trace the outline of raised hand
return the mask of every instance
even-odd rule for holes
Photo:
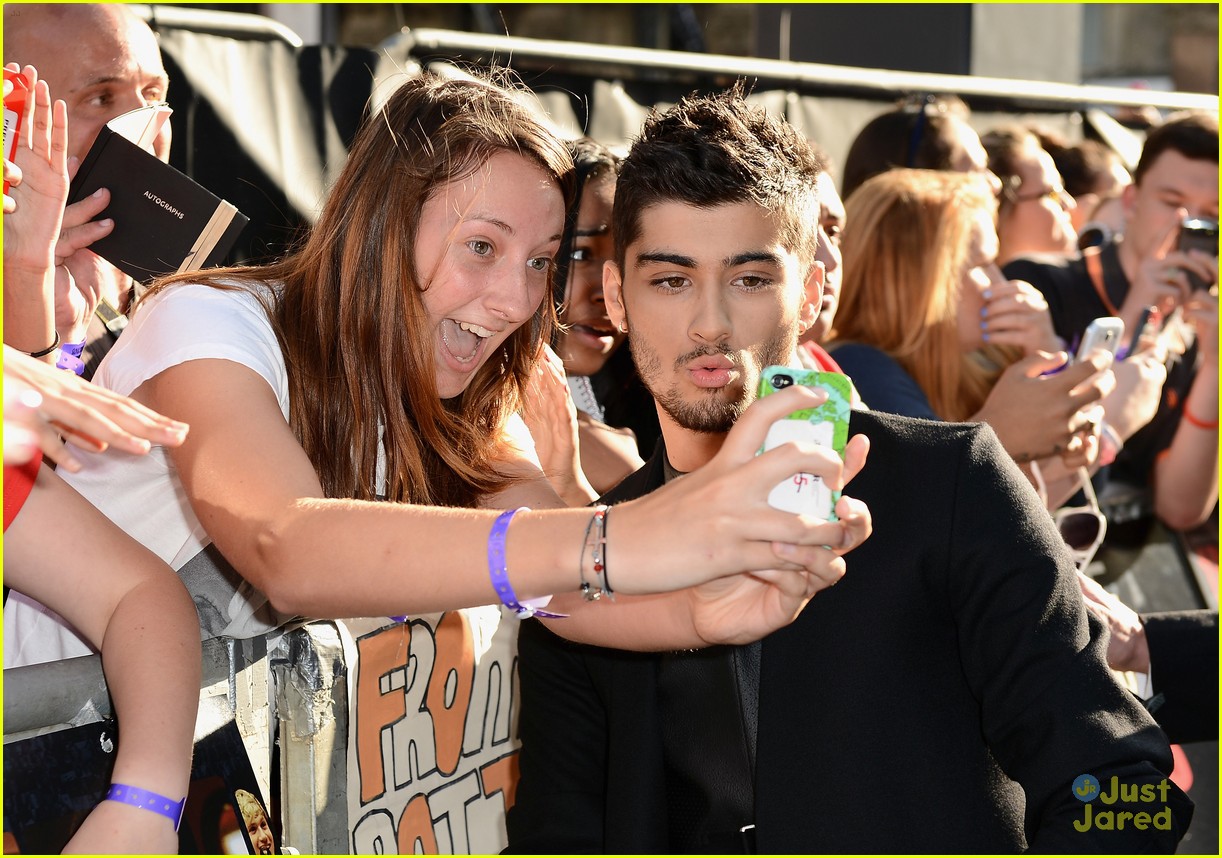
[[[1057,352],[1065,345],[1055,333],[1047,303],[1042,294],[1030,284],[1024,281],[1011,280],[991,287],[983,293],[985,301],[982,324],[986,342],[996,345],[1009,345],[1022,348],[1025,355],[1030,356],[1040,351]]]
[[[980,410],[972,419],[989,423],[1012,458],[1020,462],[1061,454],[1070,450],[1076,436],[1090,428],[1093,415],[1086,410],[1112,391],[1116,381],[1110,370],[1114,356],[1104,351],[1097,351],[1052,375],[1041,375],[1064,365],[1067,354],[1038,352],[1014,363],[1003,372]]]
[[[52,103],[47,83],[37,79],[37,71],[30,65],[22,71],[32,82],[32,98],[22,139],[13,154],[18,182],[10,191],[14,204],[13,214],[4,220],[4,267],[6,273],[28,273],[40,276],[54,265],[53,249],[59,236],[69,182],[67,167],[67,109],[62,99]]]
[[[718,579],[687,591],[693,625],[700,638],[708,644],[743,644],[759,639],[792,621],[819,591],[835,585],[847,571],[843,556],[864,542],[872,534],[872,520],[868,507],[859,500],[842,495],[836,506],[839,532],[835,540],[820,546],[777,543],[773,547],[784,569],[762,570]],[[846,474],[850,480],[864,463],[868,450],[868,440],[859,434],[846,445]]]
[[[584,475],[581,465],[577,412],[569,392],[563,362],[549,346],[544,345],[529,382],[523,391],[521,413],[534,441],[541,468],[558,495],[568,504],[574,506],[585,505],[596,498],[597,494]]]
[[[868,521],[854,518],[854,513],[866,513],[849,503],[845,507],[851,522],[828,522],[777,510],[766,503],[769,492],[778,483],[800,473],[818,474],[831,489],[839,491],[864,461],[869,442],[853,440],[846,449],[846,461],[826,447],[789,442],[756,456],[771,423],[799,409],[814,407],[827,398],[825,392],[796,385],[752,403],[731,431],[710,463],[644,497],[612,508],[608,526],[611,582],[623,592],[648,592],[663,580],[672,588],[696,585],[737,573],[776,570],[807,576],[828,561],[817,549],[821,546],[845,547],[847,529],[854,540],[869,529]],[[704,558],[700,564],[690,563],[693,556]]]
[[[187,425],[167,418],[126,397],[84,381],[72,374],[40,362],[6,346],[4,350],[3,370],[6,390],[12,384],[27,386],[38,394],[36,403],[26,398],[26,408],[14,411],[17,423],[36,438],[43,453],[68,471],[77,471],[83,466],[66,445],[60,434],[90,450],[100,452],[112,446],[126,453],[143,454],[149,452],[152,444],[179,446],[187,435]],[[6,425],[11,417],[6,412]]]

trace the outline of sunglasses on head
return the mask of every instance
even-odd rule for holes
[[[1054,520],[1063,539],[1070,550],[1079,571],[1085,572],[1093,559],[1106,534],[1106,519],[1101,511],[1089,474],[1084,468],[1080,468],[1079,473],[1087,505],[1076,507],[1063,507],[1054,513]]]
[[[924,137],[928,120],[928,111],[931,106],[937,108],[938,104],[935,96],[931,94],[926,94],[910,101],[905,109],[916,111],[916,119],[910,131],[907,150],[906,167],[911,168],[915,166],[918,152]]]

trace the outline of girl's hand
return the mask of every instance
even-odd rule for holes
[[[161,415],[131,399],[82,380],[72,373],[52,367],[7,346],[4,350],[4,376],[6,388],[13,384],[23,385],[38,393],[37,405],[25,399],[27,406],[16,418],[37,439],[43,453],[68,471],[79,471],[82,465],[72,454],[61,435],[91,451],[100,452],[111,446],[128,453],[141,455],[148,453],[152,445],[179,446],[186,438],[188,427],[184,424]]]
[[[1064,348],[1064,344],[1055,333],[1046,300],[1036,288],[1023,281],[1009,281],[989,288],[984,292],[985,306],[983,310],[982,327],[985,341],[990,344],[1016,346],[1022,348],[1025,355],[1029,356],[1039,352],[1055,352]]]

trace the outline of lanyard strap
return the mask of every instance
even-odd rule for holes
[[[1111,316],[1120,316],[1119,311],[1110,299],[1106,292],[1104,280],[1100,248],[1096,246],[1083,250],[1083,257],[1090,280],[1098,296],[1106,309]]]

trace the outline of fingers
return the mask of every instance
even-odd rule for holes
[[[22,181],[22,172],[19,166],[14,162],[4,159],[4,167],[3,178],[5,182],[13,186],[19,185]]]
[[[79,446],[92,452],[102,452],[112,445],[117,449],[136,454],[146,454],[151,448],[150,442],[126,431],[99,412],[69,400],[47,397],[39,413],[46,423],[48,430],[57,436],[61,433]]]
[[[110,202],[110,194],[107,188],[100,188],[89,196],[65,207],[63,218],[63,228],[66,230],[86,224],[103,211]]]
[[[867,436],[859,434],[850,438],[845,447],[844,454],[843,477],[843,485],[847,486],[861,470],[867,460],[870,447],[870,442]]]
[[[1052,372],[1066,368],[1070,355],[1065,351],[1047,352],[1038,351],[1021,359],[1007,369],[1006,374],[1013,371],[1033,379]]]
[[[818,592],[834,585],[844,576],[846,568],[844,560],[834,556],[822,549],[815,549],[823,555],[825,562],[815,562],[816,572],[803,569],[793,570],[769,569],[752,572],[751,576],[776,587],[787,598],[798,603],[799,607],[804,607],[806,602]]]
[[[57,434],[62,432],[84,448],[99,452],[111,446],[128,453],[142,455],[148,452],[152,444],[175,447],[184,443],[188,430],[187,425],[163,416],[134,401],[107,390],[82,383],[80,390],[44,390],[39,414]]]
[[[49,88],[45,81],[39,81],[33,90],[34,100],[31,116],[31,123],[32,130],[30,135],[29,144],[36,154],[45,159],[49,159],[51,139],[52,115],[52,108]]]
[[[83,466],[79,459],[73,456],[58,432],[48,423],[43,423],[36,431],[39,447],[43,454],[58,466],[72,473],[79,472]]]
[[[1164,283],[1177,289],[1183,289],[1183,298],[1196,291],[1188,278],[1186,272],[1191,272],[1204,283],[1211,286],[1217,283],[1218,278],[1217,259],[1202,251],[1194,249],[1187,252],[1175,251],[1168,253],[1162,261],[1161,278]]]
[[[1182,221],[1189,215],[1186,208],[1181,207],[1177,209],[1175,218],[1170,222],[1156,243],[1153,258],[1162,259],[1169,253],[1173,251],[1177,242]]]
[[[1067,403],[1075,412],[1106,397],[1115,387],[1115,376],[1110,369],[1113,362],[1113,354],[1103,351],[1097,351],[1088,356],[1074,368],[1084,371],[1089,370],[1089,374],[1069,390]],[[1077,378],[1076,374],[1067,374],[1071,378]]]
[[[839,546],[833,546],[833,550],[840,555],[846,554],[865,542],[872,533],[872,516],[867,505],[861,500],[847,496],[842,496],[835,507],[841,532],[841,538]]]
[[[982,323],[982,339],[988,344],[1016,346],[1024,349],[1026,353],[1031,353],[1050,347],[1055,347],[1059,344],[1050,322],[1046,315],[1022,310],[1016,310],[991,317]]]
[[[868,539],[872,533],[872,519],[869,509],[863,501],[843,495],[835,506],[838,520],[818,523],[810,528],[806,538],[817,540],[813,543],[773,542],[772,548],[783,569],[804,568],[813,573],[819,573],[821,566],[852,551]],[[835,574],[837,579],[844,571],[840,571]]]
[[[749,407],[737,421],[718,454],[717,459],[727,462],[744,462],[749,460],[763,444],[768,429],[775,420],[783,419],[794,411],[816,407],[827,400],[828,394],[823,389],[794,385],[774,394],[760,398]],[[777,478],[789,476],[805,469],[799,468]]]
[[[68,119],[66,102],[59,98],[54,102],[52,119],[49,160],[53,168],[60,174],[66,174],[67,168]]]
[[[104,218],[96,221],[90,221],[79,226],[62,229],[54,251],[56,265],[62,265],[64,261],[78,252],[87,248],[95,242],[109,234],[114,229],[114,221],[110,218]]]

